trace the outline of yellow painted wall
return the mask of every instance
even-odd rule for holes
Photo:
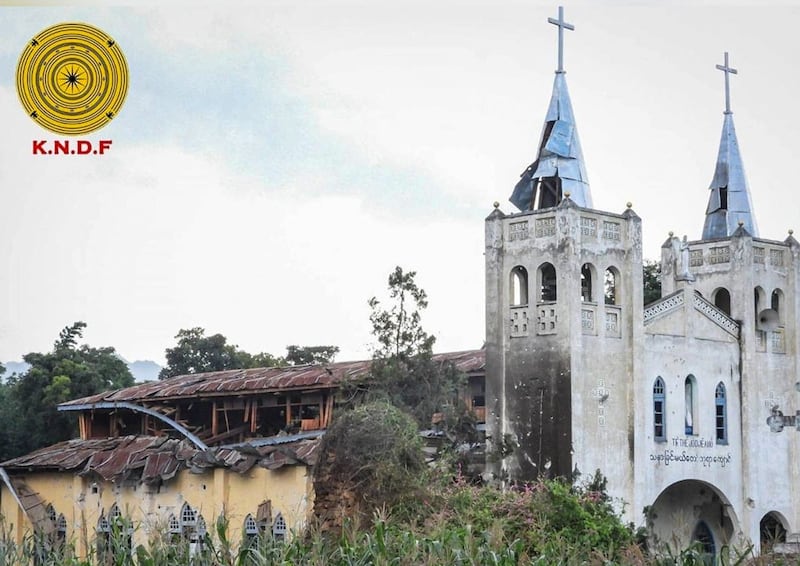
[[[271,501],[273,519],[280,511],[290,531],[298,531],[305,525],[313,504],[313,486],[309,468],[302,466],[288,466],[272,471],[256,466],[243,475],[220,467],[197,475],[183,470],[156,490],[135,482],[126,482],[122,485],[85,478],[69,473],[30,473],[22,475],[30,488],[39,494],[43,502],[52,504],[57,513],[63,513],[67,521],[67,540],[73,541],[80,556],[86,556],[87,544],[92,544],[99,517],[103,514],[107,517],[111,507],[116,503],[126,517],[130,518],[135,526],[134,545],[147,545],[148,538],[155,532],[165,532],[170,513],[178,517],[183,504],[187,503],[201,514],[213,539],[215,519],[224,511],[229,521],[228,539],[232,541],[241,541],[244,519],[248,513],[255,517],[259,504],[266,499]],[[32,528],[5,485],[0,483],[0,512],[19,543]]]

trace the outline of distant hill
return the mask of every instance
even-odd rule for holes
[[[126,363],[136,382],[153,381],[158,379],[158,375],[162,367],[155,362],[148,360]],[[4,381],[14,373],[23,374],[29,369],[30,365],[24,362],[1,362],[7,371],[1,376]]]

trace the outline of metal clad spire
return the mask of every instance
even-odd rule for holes
[[[536,159],[522,174],[509,200],[522,211],[543,209],[559,205],[567,193],[571,202],[580,207],[593,208],[592,198],[571,102],[568,91],[563,66],[563,29],[574,30],[574,25],[564,22],[563,7],[559,7],[558,19],[548,18],[548,22],[559,27],[558,69],[556,71],[552,94],[540,140]]]
[[[724,52],[724,65],[716,65],[716,69],[720,70],[724,72],[725,80],[725,114],[731,114],[730,105],[730,93],[729,74],[738,74],[737,69],[731,68],[729,64],[728,52]]]
[[[727,52],[724,53],[724,65],[716,65],[717,69],[722,70],[725,74],[725,84],[726,106],[722,132],[714,176],[711,183],[709,199],[702,236],[703,240],[730,237],[739,229],[739,225],[753,237],[759,236],[748,184],[742,160],[730,105],[729,74],[738,74],[737,70],[730,67]]]
[[[557,26],[558,28],[558,64],[557,73],[564,73],[563,64],[563,52],[564,48],[563,43],[563,33],[564,29],[574,31],[575,26],[564,21],[564,11],[563,6],[558,6],[558,19],[548,18],[548,22]]]

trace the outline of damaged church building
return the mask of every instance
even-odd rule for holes
[[[132,549],[154,537],[200,544],[222,514],[228,520],[228,538],[237,545],[263,533],[280,540],[302,530],[312,517],[314,501],[312,474],[320,438],[337,410],[343,384],[367,381],[372,362],[362,361],[314,365],[234,370],[178,376],[62,403],[58,409],[76,413],[81,436],[5,462],[0,466],[0,511],[17,542],[32,532],[44,534],[52,541],[71,541],[79,557],[107,551],[114,524],[134,525],[127,540]],[[466,376],[465,402],[477,414],[483,415],[483,350],[434,355],[435,363],[451,363]]]
[[[725,105],[717,162],[707,164],[713,173],[702,232],[696,240],[669,234],[661,249],[661,298],[643,306],[642,221],[629,204],[620,212],[595,210],[562,63],[560,36],[559,63],[535,161],[524,170],[510,200],[520,211],[504,214],[497,203],[485,222],[487,438],[515,443],[516,451],[503,461],[486,463],[497,477],[526,481],[539,476],[588,477],[600,469],[626,521],[649,526],[655,539],[681,549],[698,540],[707,555],[718,555],[724,547],[797,544],[800,528],[799,417],[793,416],[798,402],[800,245],[790,232],[784,240],[763,238],[758,228],[731,112],[728,53],[724,53]],[[559,9],[558,32],[572,29]],[[701,184],[684,178],[682,187]]]
[[[707,164],[712,178],[702,231],[695,239],[669,234],[661,249],[661,298],[643,305],[642,221],[629,203],[621,212],[595,209],[563,65],[563,33],[573,28],[558,10],[559,62],[535,160],[524,171],[509,200],[519,211],[504,213],[497,202],[485,221],[485,348],[480,350],[441,355],[469,376],[467,403],[485,422],[488,455],[508,446],[514,449],[503,459],[487,457],[485,475],[507,485],[547,477],[585,478],[600,470],[624,520],[650,527],[653,537],[682,549],[698,540],[709,555],[719,555],[723,547],[796,543],[800,537],[800,417],[796,417],[800,345],[800,244],[791,234],[780,240],[760,236],[730,106],[728,55],[717,68],[724,73],[726,99],[717,162]],[[369,361],[310,366],[240,370],[181,376],[71,401],[58,408],[78,413],[81,437],[1,464],[0,509],[20,539],[26,531],[39,530],[75,541],[82,555],[95,534],[107,533],[110,520],[122,514],[142,526],[131,535],[136,545],[155,532],[170,532],[195,540],[223,511],[230,522],[233,540],[266,531],[283,538],[307,524],[314,502],[312,475],[318,441],[336,412],[341,384],[368,375]],[[704,181],[684,179],[682,185],[706,191]]]

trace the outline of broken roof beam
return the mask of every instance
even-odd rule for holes
[[[132,403],[126,402],[98,402],[94,403],[69,405],[58,405],[58,411],[83,411],[101,409],[115,410],[120,408],[149,415],[167,424],[185,437],[201,450],[207,450],[208,446],[194,434],[181,424],[166,416],[150,408]]]

